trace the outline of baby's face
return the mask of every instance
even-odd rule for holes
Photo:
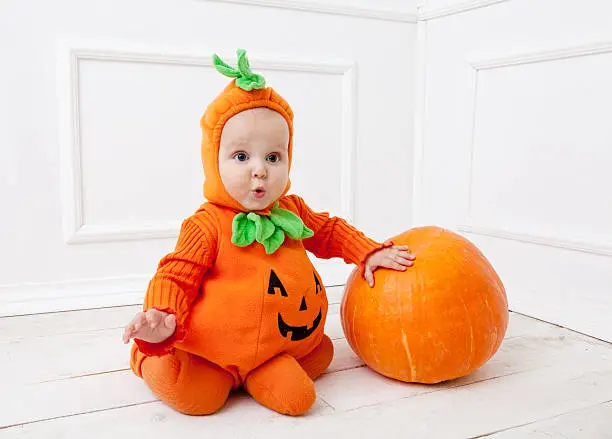
[[[223,183],[229,195],[237,201],[247,210],[262,210],[280,197],[286,187],[289,177],[288,154],[289,132],[288,126],[283,116],[272,110],[263,107],[243,111],[230,118],[224,126],[221,137],[219,155],[219,172]]]

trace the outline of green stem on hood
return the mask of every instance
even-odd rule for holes
[[[246,53],[245,49],[237,49],[237,54],[238,58],[237,63],[238,69],[234,68],[221,60],[218,55],[213,54],[213,64],[217,71],[226,76],[232,78],[236,78],[236,85],[246,91],[250,91],[254,89],[260,89],[265,88],[266,82],[263,76],[252,72]]]

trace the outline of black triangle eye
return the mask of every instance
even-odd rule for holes
[[[315,282],[316,294],[319,294],[322,288],[321,284],[316,274],[316,273],[313,272]]]
[[[271,271],[269,281],[268,290],[268,294],[270,294],[274,295],[275,293],[277,288],[280,290],[281,296],[288,297],[288,295],[283,285],[278,277],[272,269]]]

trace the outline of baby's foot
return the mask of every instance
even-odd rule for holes
[[[129,343],[130,339],[135,338],[152,343],[159,343],[172,336],[176,328],[176,320],[174,315],[154,309],[150,309],[145,312],[139,312],[131,322],[126,327],[123,334],[123,340],[125,344]]]
[[[280,413],[296,416],[305,413],[314,404],[316,397],[315,387],[313,381],[299,364],[294,357],[283,353],[269,360],[256,368],[247,375],[244,386],[246,391],[261,404]]]

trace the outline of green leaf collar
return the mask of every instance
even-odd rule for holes
[[[291,211],[285,209],[279,208],[278,201],[272,209],[269,217],[252,213],[239,213],[234,217],[232,225],[232,243],[238,246],[243,247],[250,245],[255,241],[263,245],[267,254],[274,253],[283,243],[286,235],[295,240],[300,240],[313,236],[313,231],[306,227],[301,219]]]

